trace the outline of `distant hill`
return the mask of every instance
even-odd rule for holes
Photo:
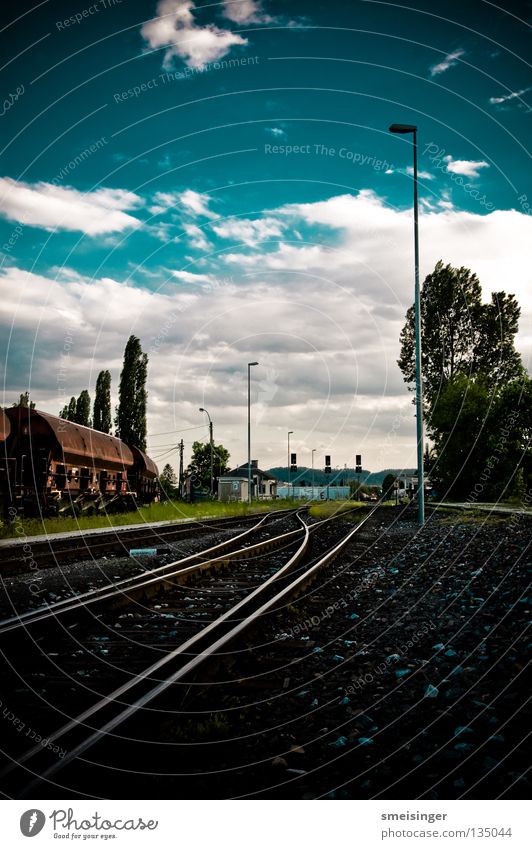
[[[364,470],[358,475],[353,468],[341,469],[333,469],[330,475],[326,475],[322,469],[314,468],[314,485],[319,486],[328,484],[347,485],[350,480],[358,480],[363,484],[371,486],[381,486],[387,474],[392,474],[396,476],[405,475],[412,475],[416,474],[416,469],[385,469],[374,473]],[[312,478],[312,469],[307,467],[298,467],[298,472],[291,475],[290,482],[295,485],[310,485]],[[288,467],[273,467],[267,471],[280,481],[288,482]]]

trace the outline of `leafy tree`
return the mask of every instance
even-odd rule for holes
[[[87,389],[82,390],[76,402],[75,416],[74,421],[79,424],[89,427],[91,426],[90,414],[91,402],[90,396]]]
[[[119,393],[119,402],[115,422],[118,435],[127,443],[145,451],[146,447],[146,434],[147,430],[146,419],[147,394],[146,387],[148,356],[142,352],[140,340],[132,334],[126,345],[124,356],[123,368],[120,376]]]
[[[464,498],[473,503],[522,494],[523,489],[532,484],[532,381],[526,375],[500,388],[494,385],[491,375],[479,374],[472,378],[458,372],[445,386],[434,408],[432,423],[437,459],[431,472],[431,479],[435,481],[442,496]]]
[[[161,490],[161,499],[166,500],[178,496],[178,482],[177,477],[172,466],[167,463],[164,467],[159,479]]]
[[[365,484],[361,484],[359,480],[351,479],[349,482],[350,493],[349,494],[350,499],[357,500],[363,500],[367,499],[371,495],[373,491],[371,487]],[[341,481],[338,485],[342,485]]]
[[[93,412],[93,427],[97,430],[109,434],[111,431],[112,422],[111,407],[111,396],[110,392],[111,384],[111,375],[108,369],[100,372],[97,378],[95,398]]]
[[[76,421],[76,412],[77,404],[76,397],[72,396],[68,405],[67,405],[60,411],[59,416],[64,419],[74,422]]]
[[[12,404],[13,408],[18,406],[26,408],[35,409],[35,403],[30,400],[30,395],[29,391],[20,394],[19,401]]]
[[[203,443],[199,441],[194,441],[192,448],[192,455],[191,460],[186,470],[186,475],[194,475],[202,486],[210,487],[210,461],[211,457],[210,448],[210,442]],[[222,444],[213,446],[214,451],[213,474],[216,479],[229,470],[228,462],[230,455]]]
[[[480,284],[476,275],[464,267],[457,269],[438,261],[433,272],[425,278],[420,298],[422,329],[422,366],[424,397],[429,426],[437,396],[458,373],[471,376],[481,373],[490,373],[493,381],[501,384],[522,377],[523,371],[519,355],[514,349],[514,338],[517,331],[520,309],[514,297],[503,292],[493,293],[491,303],[483,304]],[[405,324],[400,336],[401,352],[398,364],[407,383],[415,389],[415,313],[413,305],[407,311]]]
[[[383,481],[382,488],[382,500],[388,500],[393,497],[394,489],[394,484],[396,479],[395,475],[389,473],[385,477]]]

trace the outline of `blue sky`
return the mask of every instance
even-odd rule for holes
[[[0,176],[0,280],[5,404],[29,387],[39,408],[56,413],[66,399],[87,386],[92,392],[98,370],[109,366],[116,390],[125,340],[135,332],[149,354],[149,449],[160,461],[175,461],[174,439],[207,438],[199,406],[207,407],[215,423],[215,437],[229,448],[235,463],[245,460],[246,362],[260,361],[253,373],[253,453],[264,467],[284,462],[289,428],[300,466],[310,462],[310,449],[332,454],[334,466],[352,465],[354,453],[362,453],[366,468],[414,464],[414,410],[396,364],[399,331],[412,296],[412,149],[407,137],[389,135],[387,126],[395,120],[419,125],[421,271],[425,276],[439,259],[476,270],[486,295],[500,288],[516,294],[523,310],[518,345],[528,366],[532,344],[532,293],[529,256],[532,198],[528,145],[532,98],[532,72],[528,63],[531,3],[419,2],[409,7],[380,2],[280,2],[241,0],[199,6],[187,0],[62,3],[49,0],[34,8],[21,2],[2,24],[2,166]]]

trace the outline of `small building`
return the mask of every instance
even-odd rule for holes
[[[344,486],[326,485],[304,486],[283,484],[278,486],[277,491],[278,498],[291,498],[305,501],[342,500],[344,501],[350,499],[350,490],[349,486]]]
[[[247,463],[230,471],[219,478],[218,489],[218,500],[223,501],[237,501],[244,502],[248,501],[248,467]],[[251,463],[251,480],[252,488],[251,495],[253,500],[264,500],[277,498],[277,479],[270,474],[258,468],[258,462],[254,459]]]

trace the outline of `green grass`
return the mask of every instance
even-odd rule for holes
[[[0,538],[31,536],[124,525],[188,519],[219,518],[266,512],[276,509],[284,509],[298,506],[299,502],[277,499],[273,501],[254,502],[251,507],[246,503],[201,502],[193,504],[175,501],[151,504],[129,513],[94,516],[35,519],[23,519],[14,524],[3,524],[0,528]]]
[[[353,509],[354,508],[360,508],[365,506],[366,503],[354,501],[347,501],[343,502],[339,501],[330,501],[316,504],[311,507],[309,512],[312,517],[316,519],[325,519]]]

